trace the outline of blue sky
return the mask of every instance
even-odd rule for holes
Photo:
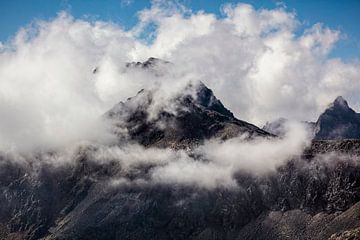
[[[49,19],[54,18],[59,11],[65,10],[69,12],[77,18],[88,18],[92,20],[98,19],[117,23],[127,28],[133,26],[137,21],[136,13],[141,9],[150,7],[151,1],[139,0],[68,0],[0,0],[0,41],[5,42],[11,38],[17,31],[20,27],[25,26],[35,19]],[[280,2],[290,11],[295,11],[298,18],[303,24],[299,31],[315,23],[320,22],[333,29],[340,30],[346,37],[339,42],[333,52],[331,56],[344,58],[344,60],[356,58],[360,57],[360,29],[358,25],[360,22],[360,0],[354,0],[341,1],[335,0],[304,0],[300,1],[290,0]],[[279,1],[271,0],[248,0],[240,1],[230,0],[226,1],[220,0],[183,0],[182,3],[194,11],[202,10],[220,15],[219,8],[225,3],[234,3],[243,2],[252,4],[256,8],[275,8],[279,3]]]

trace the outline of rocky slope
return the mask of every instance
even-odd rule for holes
[[[240,172],[235,176],[240,187],[236,189],[219,188],[210,190],[187,186],[163,184],[117,184],[111,181],[121,178],[134,179],[146,176],[149,170],[141,167],[129,174],[118,161],[100,163],[91,159],[91,152],[96,149],[87,148],[80,150],[73,160],[72,164],[55,167],[45,163],[25,166],[1,159],[1,198],[0,215],[2,230],[2,239],[81,239],[290,239],[326,239],[338,233],[360,227],[360,209],[358,203],[360,199],[360,169],[357,158],[352,159],[346,155],[339,162],[336,156],[317,155],[307,159],[294,159],[274,173],[263,176],[257,176]]]

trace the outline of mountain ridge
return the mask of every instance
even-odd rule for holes
[[[194,90],[195,96],[188,94],[176,96],[172,101],[176,102],[176,107],[175,112],[162,109],[158,114],[156,119],[148,119],[149,114],[148,111],[152,103],[152,92],[145,90],[140,91],[135,97],[128,99],[125,103],[121,102],[116,105],[105,114],[107,118],[126,129],[131,139],[135,140],[146,146],[184,148],[191,147],[194,143],[198,144],[205,140],[213,137],[223,139],[223,140],[245,134],[251,137],[257,136],[272,137],[273,135],[262,130],[254,125],[238,119],[234,117],[233,113],[224,107],[220,100],[215,97],[212,91],[201,82],[196,85],[190,83],[186,88]],[[116,118],[125,119],[125,121],[119,124]],[[164,126],[159,128],[159,123]]]

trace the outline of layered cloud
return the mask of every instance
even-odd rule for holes
[[[309,134],[301,124],[297,123],[287,123],[287,134],[282,138],[266,138],[260,137],[249,140],[245,135],[224,141],[217,139],[213,139],[198,146],[191,150],[176,150],[172,149],[148,148],[135,144],[126,144],[118,146],[96,146],[93,150],[89,150],[87,154],[88,158],[96,163],[105,164],[111,162],[115,162],[120,165],[121,173],[109,179],[116,184],[160,184],[190,186],[194,186],[206,189],[212,189],[220,187],[233,188],[237,188],[238,184],[236,178],[236,174],[240,173],[253,174],[259,176],[274,173],[281,166],[290,160],[298,158],[309,143]],[[66,161],[66,158],[59,158],[47,162],[57,162]]]
[[[12,41],[0,44],[0,148],[15,148],[25,150],[46,147],[52,148],[71,144],[80,140],[111,141],[99,117],[117,102],[134,95],[142,88],[160,89],[163,104],[185,86],[187,82],[200,80],[213,90],[219,99],[240,118],[258,124],[283,116],[288,118],[302,120],[314,120],[321,110],[339,94],[353,100],[352,105],[357,105],[356,96],[360,89],[360,68],[358,60],[347,62],[329,56],[336,43],[340,40],[341,33],[318,23],[299,33],[298,29],[301,24],[294,13],[283,8],[258,10],[247,4],[224,5],[221,17],[201,11],[194,12],[175,2],[153,1],[152,7],[139,12],[139,23],[127,32],[120,26],[106,22],[90,22],[74,18],[65,13],[60,13],[58,17],[48,22],[39,21],[21,29]],[[158,57],[173,63],[160,77],[125,69],[126,62],[145,60],[149,57]]]

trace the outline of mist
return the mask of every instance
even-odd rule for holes
[[[97,163],[104,164],[112,162],[118,163],[121,169],[122,174],[111,178],[111,182],[116,182],[117,185],[125,184],[129,185],[134,184],[155,184],[176,185],[209,189],[221,187],[232,189],[236,189],[238,186],[235,176],[238,172],[246,173],[258,176],[275,173],[279,167],[294,159],[301,157],[304,150],[310,143],[310,132],[301,124],[293,122],[286,125],[287,133],[283,138],[269,138],[257,137],[249,140],[247,136],[243,135],[228,140],[214,139],[207,141],[192,149],[182,150],[177,150],[169,148],[146,148],[137,144],[126,143],[122,145],[110,146],[96,146],[94,150],[87,152],[87,158]],[[137,172],[142,173],[136,177],[126,178],[127,174]],[[146,175],[142,170],[148,169]]]

